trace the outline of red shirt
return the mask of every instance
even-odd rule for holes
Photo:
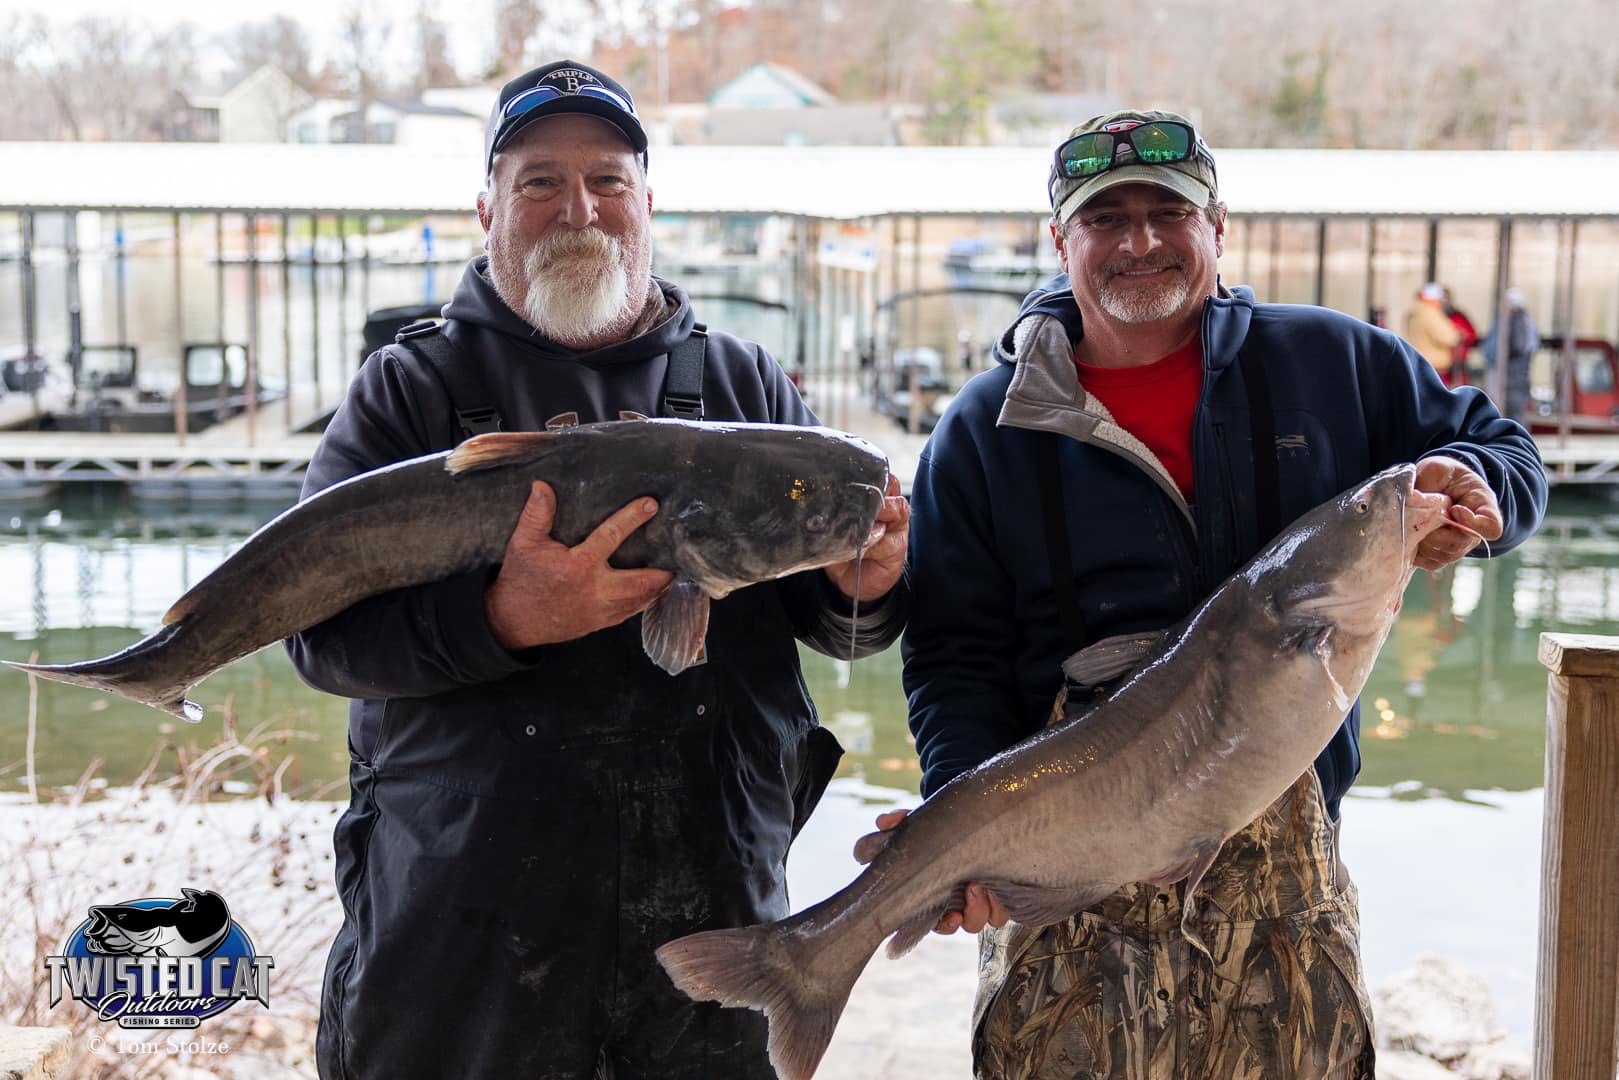
[[[1104,405],[1118,424],[1148,447],[1167,470],[1189,504],[1193,501],[1194,483],[1191,439],[1193,420],[1202,385],[1203,366],[1200,336],[1194,336],[1187,344],[1162,359],[1143,366],[1121,367],[1098,367],[1075,360],[1080,386]]]

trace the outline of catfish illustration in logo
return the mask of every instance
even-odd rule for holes
[[[128,904],[91,906],[89,924],[85,929],[86,942],[91,952],[140,956],[203,956],[215,948],[229,932],[231,921],[228,907],[222,897],[213,892],[184,888],[183,898],[161,906],[144,907]]]

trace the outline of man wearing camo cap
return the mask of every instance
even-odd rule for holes
[[[1257,303],[1251,288],[1222,286],[1217,271],[1227,225],[1213,155],[1188,119],[1168,112],[1124,111],[1093,118],[1056,148],[1049,178],[1052,238],[1064,273],[1031,293],[996,347],[997,367],[970,381],[946,411],[921,458],[914,486],[909,572],[914,602],[904,641],[904,678],[926,794],[1043,726],[1057,697],[1063,718],[1080,716],[1110,688],[1064,684],[1063,658],[1115,634],[1144,638],[1179,621],[1295,517],[1388,466],[1417,461],[1417,488],[1450,496],[1455,527],[1438,530],[1418,550],[1418,565],[1433,571],[1468,554],[1482,534],[1496,556],[1521,543],[1540,521],[1547,488],[1533,441],[1474,388],[1448,390],[1418,353],[1394,335],[1325,308]],[[1037,930],[1010,923],[992,893],[975,883],[937,929],[984,931],[972,1048],[978,1077],[1262,1080],[1374,1076],[1372,1027],[1359,956],[1356,892],[1338,857],[1339,805],[1359,769],[1357,704],[1309,771],[1254,823],[1228,840],[1209,863],[1166,870],[1174,884],[1133,883],[1062,923]],[[1076,831],[1131,823],[1073,822]],[[1214,694],[1242,693],[1213,679]]]

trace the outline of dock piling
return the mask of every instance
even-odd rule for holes
[[[1549,670],[1544,836],[1534,1058],[1536,1080],[1612,1080],[1619,1051],[1619,837],[1619,638],[1547,633],[1540,637],[1539,658]]]

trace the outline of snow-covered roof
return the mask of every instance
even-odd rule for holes
[[[482,176],[477,159],[398,146],[58,143],[0,143],[0,208],[206,211],[463,212],[472,209]],[[853,219],[891,215],[1028,215],[1048,212],[1045,183],[1050,151],[1041,148],[927,147],[652,147],[651,178],[656,210],[685,213],[773,213],[829,219]],[[1221,193],[1234,214],[1316,216],[1619,217],[1619,152],[1425,152],[1300,150],[1224,150],[1218,152]]]

